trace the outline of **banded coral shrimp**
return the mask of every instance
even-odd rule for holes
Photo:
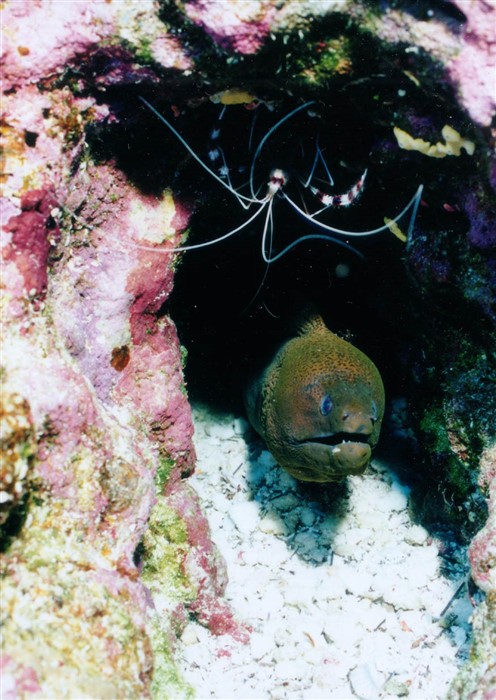
[[[291,314],[294,300],[307,298],[332,309],[331,323],[344,331],[372,323],[363,302],[355,301],[365,288],[373,289],[376,266],[370,263],[384,247],[397,255],[403,249],[380,218],[384,212],[404,227],[414,224],[420,189],[413,200],[407,184],[398,194],[408,193],[408,206],[394,210],[394,201],[382,206],[380,198],[369,195],[378,191],[375,162],[366,173],[369,139],[350,147],[347,129],[335,130],[335,125],[343,121],[341,113],[328,128],[327,114],[333,109],[308,99],[288,99],[285,104],[260,103],[256,109],[248,109],[246,104],[228,105],[204,101],[201,105],[156,106],[147,94],[145,125],[150,134],[144,144],[152,143],[170,168],[166,181],[181,200],[193,202],[196,210],[190,220],[187,240],[176,248],[157,243],[148,250],[179,255],[173,291],[165,309],[177,324],[181,341],[188,349],[190,391],[194,382],[203,383],[203,377],[224,375],[229,364],[237,365],[244,356],[249,363],[267,344],[276,343],[286,331],[285,322]],[[378,221],[376,227],[363,226],[366,236],[361,236],[363,221]],[[162,127],[164,138],[158,143]]]
[[[178,130],[145,97],[140,97],[141,101],[167,128],[188,153],[212,179],[231,194],[243,210],[250,214],[250,210],[255,209],[241,224],[213,239],[195,244],[180,246],[168,251],[177,253],[201,249],[224,241],[245,229],[264,215],[261,242],[261,255],[267,266],[279,260],[298,245],[311,240],[324,240],[345,248],[360,256],[360,252],[343,238],[361,238],[375,235],[394,228],[410,212],[407,235],[411,233],[414,225],[423,187],[419,186],[413,196],[400,212],[383,224],[370,229],[360,231],[346,230],[325,222],[322,218],[329,210],[349,206],[355,202],[363,190],[367,173],[367,168],[348,190],[341,194],[332,192],[334,181],[318,136],[313,136],[313,143],[310,148],[310,164],[306,172],[298,170],[298,164],[293,162],[288,166],[277,161],[268,166],[262,157],[267,146],[288,122],[301,113],[312,119],[315,102],[311,100],[298,105],[270,126],[254,147],[256,116],[252,119],[247,142],[247,150],[251,158],[249,164],[239,169],[245,180],[238,185],[234,185],[232,169],[220,143],[221,130],[220,125],[228,105],[222,105],[217,124],[212,130],[210,136],[211,145],[206,159],[202,159]],[[285,202],[305,222],[319,231],[300,235],[277,252],[273,253],[274,239],[274,206],[277,201]],[[308,160],[309,149],[301,142],[295,150],[293,143],[293,154],[300,154],[300,161]],[[281,153],[280,147],[271,149],[273,162],[275,153]],[[298,192],[294,194],[289,189],[295,183]],[[262,184],[258,183],[257,175],[262,175]],[[149,248],[159,253],[160,248]],[[297,204],[296,197],[300,197],[301,203]],[[289,160],[286,152],[284,159]]]

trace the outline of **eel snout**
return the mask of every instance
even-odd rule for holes
[[[360,474],[366,469],[371,457],[371,447],[367,442],[350,440],[344,440],[335,446],[332,450],[333,463],[340,469],[349,474]]]
[[[331,465],[335,478],[359,474],[364,472],[371,458],[373,444],[372,435],[372,430],[366,431],[354,432],[343,431],[322,435],[315,436],[299,442],[298,444],[313,452],[316,458],[318,457]],[[325,449],[325,455],[320,451]]]

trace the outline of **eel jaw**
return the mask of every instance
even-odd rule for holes
[[[304,480],[321,481],[338,481],[350,475],[358,475],[363,473],[369,464],[373,445],[371,443],[372,433],[353,433],[344,431],[322,436],[315,436],[297,442],[295,447],[304,448],[307,453],[311,449],[315,454],[315,467],[318,471],[317,463],[320,463],[322,471],[321,477],[317,479],[314,472],[314,476],[292,473],[299,478]]]

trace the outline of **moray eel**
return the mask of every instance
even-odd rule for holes
[[[265,441],[268,448],[282,468],[299,480],[317,482],[339,481],[350,475],[363,473],[370,461],[372,449],[378,442],[385,405],[384,387],[380,374],[373,362],[362,352],[330,331],[319,315],[313,315],[300,327],[298,336],[289,340],[281,347],[267,366],[247,384],[244,397],[248,417],[252,425]]]

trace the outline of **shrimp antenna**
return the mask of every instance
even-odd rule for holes
[[[300,237],[288,245],[281,251],[275,255],[269,258],[266,254],[263,248],[263,259],[269,264],[274,263],[296,246],[305,241],[310,240],[322,240],[327,242],[331,242],[343,247],[357,255],[361,260],[366,260],[365,256],[355,248],[349,244],[334,237],[324,234],[309,234]]]
[[[317,220],[311,215],[308,214],[302,209],[282,190],[282,195],[297,212],[306,220],[316,225],[320,228],[336,234],[355,237],[363,237],[373,235],[390,229],[391,223],[385,224],[373,229],[357,232],[348,231],[327,225]],[[397,222],[412,208],[408,229],[408,236],[412,232],[423,188],[421,184],[413,197],[404,208],[392,221],[393,223]],[[312,234],[306,237],[302,239],[315,237]]]
[[[272,214],[273,199],[271,199],[268,205],[268,210],[265,219],[261,246],[262,256],[266,263],[264,273],[260,282],[255,292],[248,303],[242,311],[240,315],[243,315],[252,305],[259,295],[262,290],[270,268],[270,260],[267,259],[265,252],[265,243],[267,232],[269,230],[269,240],[270,238],[269,246],[270,254],[272,251],[273,229],[273,212]]]
[[[268,202],[264,202],[253,215],[237,227],[217,238],[201,243],[170,248],[162,248],[137,244],[135,247],[142,250],[146,250],[151,252],[164,253],[168,254],[181,252],[204,248],[215,244],[227,239],[242,230],[258,217],[266,207]]]
[[[300,237],[286,246],[283,250],[272,256],[273,236],[273,213],[272,209],[273,203],[272,199],[269,204],[264,226],[261,245],[261,251],[263,259],[267,264],[267,271],[269,265],[277,261],[297,245],[307,240],[316,239],[334,243],[345,248],[358,256],[362,260],[366,259],[364,255],[351,245],[341,240],[326,234],[308,234]],[[313,222],[316,226],[319,222]],[[267,249],[267,238],[269,244]]]
[[[220,177],[202,160],[170,122],[152,105],[143,97],[139,95],[139,98],[145,105],[149,109],[161,120],[179,141],[190,154],[201,166],[207,172],[226,189],[237,198],[240,203],[243,200],[250,203],[260,203],[261,200],[257,199],[255,196],[252,198],[242,195],[235,190],[230,183],[227,183]]]
[[[256,162],[264,145],[269,138],[280,126],[294,115],[315,103],[315,101],[309,101],[297,107],[287,114],[268,130],[258,145],[253,158],[250,170],[250,187],[252,195],[255,199],[254,184],[253,185],[254,178],[254,171]]]
[[[308,188],[313,177],[317,164],[320,158],[325,170],[328,177],[328,183],[331,187],[335,184],[331,174],[317,140],[316,147],[316,152],[312,167],[309,175],[306,181],[301,180],[302,184],[304,188]]]

